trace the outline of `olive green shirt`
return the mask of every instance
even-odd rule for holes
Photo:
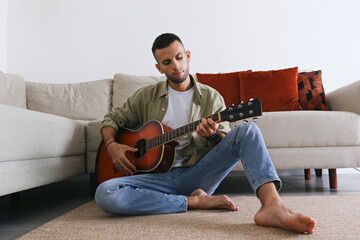
[[[168,101],[167,88],[168,80],[153,85],[142,88],[137,91],[120,107],[115,108],[108,114],[104,118],[102,122],[101,128],[109,126],[114,128],[116,135],[120,127],[124,127],[135,130],[139,128],[150,120],[157,120],[161,122],[166,112],[168,105]],[[226,107],[222,96],[214,89],[208,86],[195,81],[191,75],[190,76],[195,89],[192,101],[189,123],[196,121],[220,111],[224,110]],[[182,166],[189,166],[193,165],[207,153],[212,148],[207,140],[195,131],[190,134],[189,144],[179,151],[179,153],[184,159]],[[230,130],[228,122],[221,122],[218,130],[227,134]]]

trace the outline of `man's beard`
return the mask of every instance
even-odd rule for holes
[[[187,78],[189,75],[189,69],[188,69],[185,71],[184,72],[183,78],[182,76],[180,79],[170,76],[167,76],[167,78],[171,81],[176,84],[180,84],[184,82]]]

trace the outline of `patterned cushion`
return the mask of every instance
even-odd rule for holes
[[[302,72],[298,74],[298,86],[299,102],[303,110],[330,110],[325,93],[322,82],[321,74],[322,74],[321,70],[310,72]]]

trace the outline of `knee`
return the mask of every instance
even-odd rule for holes
[[[100,208],[105,211],[107,211],[108,207],[106,207],[110,204],[108,204],[109,196],[109,186],[108,182],[102,182],[97,188],[95,194],[95,201],[99,208]]]
[[[239,134],[243,137],[249,137],[253,138],[254,137],[261,136],[261,134],[260,130],[257,125],[251,122],[247,122],[249,123],[239,124],[241,125],[237,126],[238,130],[238,134]]]
[[[96,190],[95,197],[95,201],[98,207],[104,211],[114,213],[121,214],[123,213],[122,209],[127,209],[126,202],[122,196],[122,187],[119,186],[119,184],[115,184],[110,181],[106,181],[106,182],[101,183]]]

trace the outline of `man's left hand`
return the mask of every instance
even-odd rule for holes
[[[209,137],[213,135],[217,132],[219,125],[219,124],[215,122],[210,118],[206,119],[204,117],[201,121],[201,122],[197,127],[197,129],[196,129],[199,134],[204,137]]]

